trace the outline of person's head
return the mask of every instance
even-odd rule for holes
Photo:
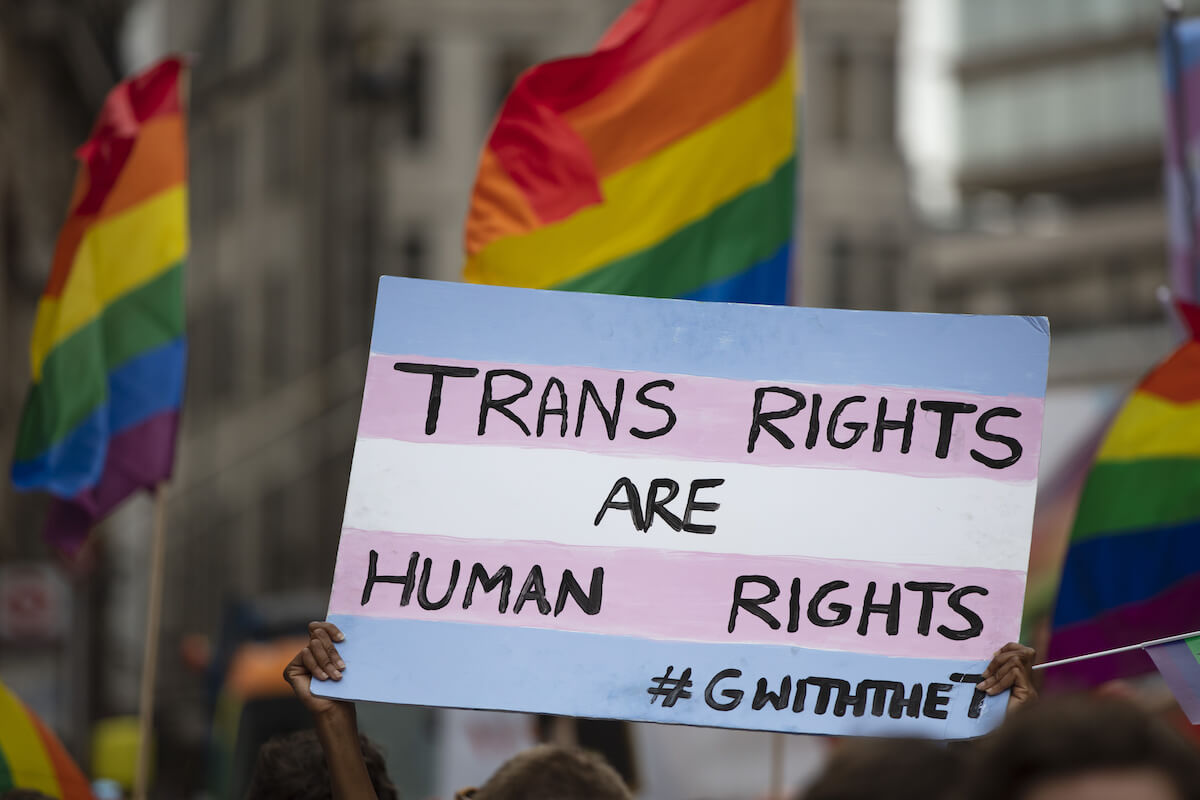
[[[246,796],[247,800],[331,800],[332,795],[329,771],[316,732],[310,729],[271,738],[261,747]],[[370,740],[360,735],[360,744],[370,779],[380,800],[397,800],[398,793],[388,777],[383,756]]]
[[[887,797],[897,800],[945,800],[951,796],[962,776],[964,765],[958,749],[930,741],[914,739],[864,739],[848,740],[841,744],[819,777],[799,796],[804,800],[867,800],[871,798]]]
[[[481,788],[468,793],[461,793],[459,797],[469,797],[473,800],[632,800],[632,795],[619,774],[598,755],[586,751],[547,745],[542,745],[522,752],[501,766]]]
[[[1161,720],[1125,702],[1111,699],[1074,698],[1044,703],[1012,716],[989,740],[982,743],[967,786],[967,795],[974,800],[1117,800],[1200,800],[1200,752]]]

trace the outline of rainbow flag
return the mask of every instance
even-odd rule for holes
[[[29,709],[0,681],[0,795],[15,788],[35,790],[54,798],[65,800],[92,800],[93,795],[86,779],[67,753],[61,743],[39,718]]]
[[[1200,308],[1179,304],[1191,330],[1190,339],[1145,377],[1126,401],[1106,435],[1084,485],[1062,574],[1047,661],[1114,648],[1200,629],[1200,336]],[[1046,683],[1049,688],[1078,688],[1150,670],[1152,663],[1137,650],[1047,670]]]
[[[795,107],[796,65],[791,0],[638,0],[614,23],[592,54],[540,64],[521,75],[504,103],[482,153],[467,222],[464,279],[470,282],[650,296],[781,304],[786,301],[791,256],[796,162]]]
[[[81,543],[90,525],[135,490],[152,485],[170,476],[185,370],[183,265],[187,250],[186,129],[180,85],[183,62],[172,57],[117,85],[107,98],[89,140],[75,153],[80,163],[69,214],[57,242],[51,274],[39,303],[31,344],[32,379],[16,441],[11,479],[19,489],[44,489],[57,497],[47,524],[47,536],[68,551]]]

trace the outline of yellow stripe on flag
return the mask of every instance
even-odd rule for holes
[[[44,359],[58,344],[99,315],[104,307],[128,292],[142,285],[181,260],[187,251],[186,186],[180,185],[167,190],[124,212],[94,225],[84,236],[76,252],[67,281],[59,297],[41,297],[31,344],[31,363],[34,382],[39,382]]]
[[[1137,392],[1129,399],[1106,437],[1097,457],[1097,461],[1125,461],[1151,458],[1200,457],[1200,402],[1177,404],[1156,396]]]
[[[771,176],[794,153],[794,59],[789,59],[772,85],[730,113],[646,159],[615,174],[601,183],[604,202],[581,210],[568,218],[528,233],[494,241],[468,260],[463,274],[467,281],[539,288],[550,287],[655,244],[686,225],[701,218],[721,204]]]
[[[31,722],[23,704],[0,682],[0,749],[8,765],[15,787],[36,790],[55,798],[61,797],[61,788],[39,734]]]

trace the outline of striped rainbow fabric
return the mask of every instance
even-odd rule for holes
[[[91,800],[93,796],[87,781],[54,734],[0,681],[0,795],[14,788],[35,790],[59,800]]]
[[[1055,660],[1200,629],[1200,338],[1200,310],[1183,305],[1193,336],[1145,377],[1126,402],[1108,432],[1085,483],[1070,540],[1058,596],[1047,660]],[[1047,687],[1075,688],[1147,671],[1153,666],[1142,653],[1135,651],[1046,670]]]
[[[185,367],[183,265],[187,250],[186,134],[180,84],[183,63],[173,57],[116,86],[110,93],[89,139],[77,152],[80,165],[68,217],[59,235],[51,274],[39,303],[31,345],[32,380],[16,441],[12,477],[18,489],[44,489],[59,498],[51,512],[46,534],[58,545],[70,549],[81,542],[89,525],[134,491],[166,479],[171,469]]]
[[[1189,178],[1197,167],[1195,162],[1200,149],[1200,17],[1175,22],[1168,20],[1164,25],[1160,47],[1165,94],[1164,101],[1164,183],[1167,195],[1168,221],[1168,251],[1170,262],[1171,290],[1178,297],[1195,302],[1200,279],[1200,254],[1196,249],[1196,242],[1200,241],[1200,215],[1196,212],[1199,199],[1194,196],[1197,188],[1194,178]]]
[[[784,304],[791,256],[796,161],[794,32],[790,0],[639,0],[616,21],[592,54],[545,63],[528,70],[516,83],[499,114],[483,152],[466,225],[465,279],[471,282],[649,296]]]

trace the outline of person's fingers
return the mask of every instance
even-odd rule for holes
[[[318,661],[323,664],[327,664],[332,668],[340,670],[345,668],[345,663],[341,658],[334,645],[327,630],[321,627],[317,627],[312,632],[312,636],[313,642],[319,643],[320,647],[324,649],[326,656],[325,658],[318,657]]]
[[[1006,664],[990,679],[987,686],[982,686],[978,687],[985,691],[990,695],[994,695],[1011,688],[1014,684],[1018,675],[1023,674],[1019,664]]]
[[[982,674],[985,682],[993,676],[998,670],[1007,657],[998,650],[994,655]]]
[[[312,678],[311,674],[305,666],[302,664],[291,664],[284,670],[284,677],[294,691],[302,700],[310,695],[310,686]]]
[[[298,679],[308,672],[303,664],[301,655],[299,652],[285,667],[283,671],[283,679],[292,685],[295,686]]]
[[[314,634],[318,630],[323,630],[328,634],[332,641],[339,642],[344,641],[345,636],[335,624],[325,621],[314,621],[309,623],[308,627],[310,634]]]
[[[311,674],[321,680],[327,680],[330,676],[318,663],[310,647],[302,650],[300,654],[304,664]]]
[[[336,666],[335,656],[325,646],[317,637],[310,640],[308,650],[314,658],[318,666],[323,670],[331,677],[336,679],[341,677],[340,672]]]
[[[1025,668],[1019,653],[1010,652],[1004,654],[1000,654],[995,657],[984,672],[984,679],[977,684],[978,689],[986,691],[997,685],[1002,675],[1012,669],[1020,669]]]

